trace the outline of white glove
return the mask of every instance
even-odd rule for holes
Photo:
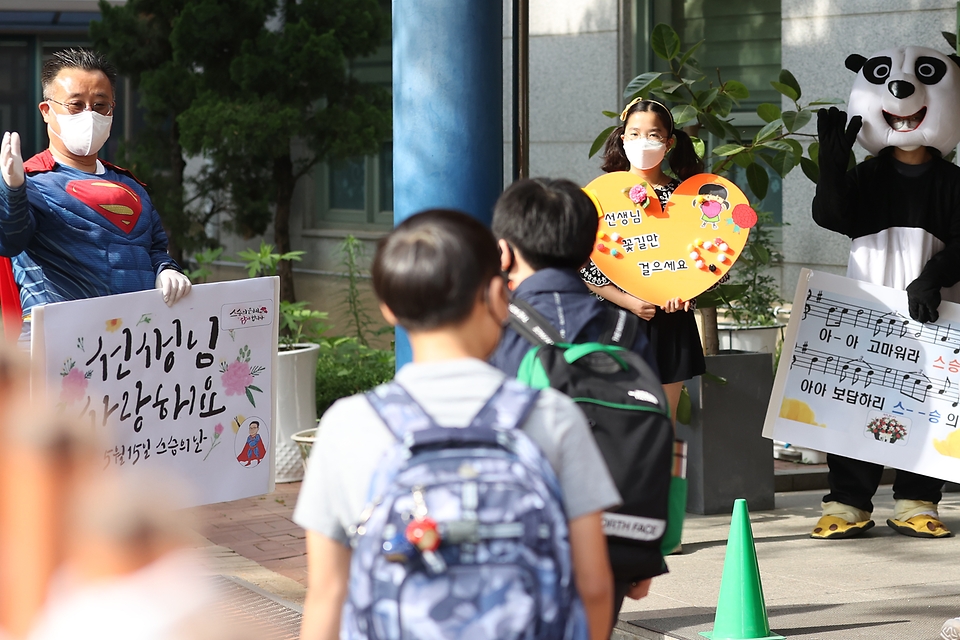
[[[20,138],[18,132],[5,132],[0,147],[0,172],[6,185],[11,188],[17,188],[24,184],[25,178],[24,168],[21,153]]]
[[[189,279],[183,274],[173,269],[168,268],[161,271],[157,276],[155,285],[157,289],[161,290],[164,302],[169,306],[171,306],[190,292],[192,285]]]

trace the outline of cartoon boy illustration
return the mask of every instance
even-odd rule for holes
[[[701,228],[705,228],[708,223],[711,224],[713,229],[719,229],[718,224],[720,220],[721,211],[730,209],[730,204],[727,199],[729,194],[726,189],[721,185],[713,183],[706,183],[699,188],[698,195],[693,201],[693,207],[701,209]]]
[[[237,460],[247,467],[255,462],[254,466],[258,465],[262,460],[266,453],[265,446],[258,432],[260,425],[258,421],[251,421],[249,425],[249,434],[245,444]]]

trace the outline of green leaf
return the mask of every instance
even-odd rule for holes
[[[723,117],[728,116],[734,105],[733,100],[728,96],[721,93],[712,104],[713,109],[718,116]]]
[[[782,69],[779,75],[779,82],[793,89],[795,92],[798,98],[802,95],[801,87],[792,73],[785,69]]]
[[[680,40],[674,29],[669,25],[662,23],[655,26],[651,35],[651,46],[655,54],[663,60],[669,60],[675,57],[679,53],[681,46]]]
[[[781,110],[779,106],[771,103],[763,103],[757,106],[757,113],[765,122],[769,123],[779,119],[781,115]]]
[[[753,162],[746,170],[746,175],[749,187],[758,202],[764,199],[767,193],[769,184],[769,177],[765,169],[759,163]]]
[[[818,165],[819,142],[813,142],[808,146],[807,151],[808,155],[811,160]]]
[[[808,106],[820,106],[841,104],[845,103],[845,100],[838,98],[825,98],[810,102]]]
[[[631,99],[645,90],[651,87],[651,85],[661,77],[662,72],[646,72],[636,77],[629,82],[624,90],[623,95],[625,99]],[[619,114],[614,114],[618,116]]]
[[[249,385],[245,388],[257,391],[262,393],[262,390],[258,387],[254,385]]]
[[[790,146],[796,162],[802,157],[803,151],[802,145],[798,141],[793,139],[788,138],[783,140]]]
[[[588,158],[589,157],[593,157],[603,146],[610,135],[617,127],[616,126],[612,126],[605,129],[600,133],[591,146]]]
[[[713,114],[701,112],[698,116],[698,121],[712,134],[720,138],[726,138],[726,133],[720,120]]]
[[[957,35],[953,33],[945,31],[940,32],[944,38],[947,42],[952,50],[955,52],[957,51]]]
[[[678,68],[681,68],[689,62],[691,61],[693,62],[692,66],[699,72],[699,65],[695,62],[697,61],[692,59],[692,56],[696,51],[704,42],[704,40],[701,40],[690,48],[687,52],[684,53],[680,59],[679,63]]]
[[[682,105],[677,105],[670,110],[677,127],[680,126],[689,121],[693,120],[697,117],[698,111],[694,106],[687,104]]]
[[[245,391],[247,397],[250,403],[255,407],[256,407],[255,400],[253,395],[249,388],[248,387]]]
[[[750,246],[750,250],[752,255],[757,262],[763,265],[769,264],[770,260],[770,254],[766,247],[760,244],[752,243]]]
[[[765,141],[776,137],[779,133],[782,126],[782,121],[775,119],[770,121],[758,132],[754,138],[754,144],[759,144]]]
[[[794,101],[798,100],[799,95],[793,88],[788,85],[774,81],[769,82],[773,88],[783,95]]]
[[[707,291],[696,297],[697,308],[709,308],[728,303],[736,300],[745,294],[749,288],[749,284],[724,284]]]
[[[676,90],[684,85],[684,83],[680,81],[673,79],[666,79],[661,82],[660,90],[665,94],[669,95],[676,91]]]
[[[606,117],[611,118],[618,118],[620,117],[620,113],[604,110],[602,112]]]
[[[730,137],[739,142],[741,141],[740,131],[728,121],[720,119],[721,125],[726,133],[726,136]]]
[[[711,88],[697,93],[697,102],[702,109],[708,106],[716,99],[719,94],[719,88]]]
[[[695,137],[691,136],[691,140],[693,144],[696,154],[702,159],[705,153],[705,143],[699,137]]]
[[[729,80],[723,83],[723,91],[731,98],[738,101],[749,98],[750,93],[747,87],[741,82],[734,80]]]
[[[681,423],[689,425],[692,417],[692,404],[687,386],[682,386],[676,414],[676,420]]]
[[[819,180],[819,167],[815,162],[805,157],[800,157],[800,163],[801,169],[806,177],[816,184]]]
[[[746,148],[742,145],[736,144],[724,144],[714,149],[712,154],[719,156],[729,156],[741,152]]]
[[[733,156],[732,158],[735,163],[739,166],[745,169],[753,163],[754,161],[752,153],[749,151],[744,151]]]
[[[783,179],[797,164],[796,160],[793,155],[792,150],[788,150],[786,151],[781,151],[775,155],[772,159],[764,159]]]
[[[770,140],[756,146],[763,148],[774,149],[778,151],[786,151],[792,153],[793,149],[791,145],[785,140]]]
[[[726,378],[713,374],[707,371],[702,374],[702,377],[710,381],[720,385],[725,385],[729,382]]]
[[[798,111],[784,111],[782,114],[782,121],[789,132],[794,133],[800,129],[808,123],[812,116],[812,112],[805,110]]]

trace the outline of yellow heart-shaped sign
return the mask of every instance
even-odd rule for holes
[[[700,174],[681,182],[663,209],[653,188],[638,175],[627,172],[613,172],[596,178],[585,189],[597,204],[600,221],[597,240],[591,258],[602,273],[620,288],[637,297],[661,306],[671,299],[691,300],[718,282],[730,269],[740,255],[746,243],[750,228],[756,224],[757,216],[742,191],[726,178],[711,174]]]

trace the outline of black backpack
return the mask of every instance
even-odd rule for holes
[[[523,300],[513,300],[510,305],[510,324],[519,334],[534,345],[521,362],[517,378],[535,388],[551,387],[564,393],[576,402],[588,419],[593,435],[623,501],[619,508],[603,515],[610,561],[615,579],[620,582],[641,580],[659,575],[666,571],[660,548],[667,520],[674,437],[668,406],[659,378],[642,358],[631,350],[640,319],[626,311],[610,306],[605,329],[598,341],[573,345],[564,342],[559,333],[541,314]]]

